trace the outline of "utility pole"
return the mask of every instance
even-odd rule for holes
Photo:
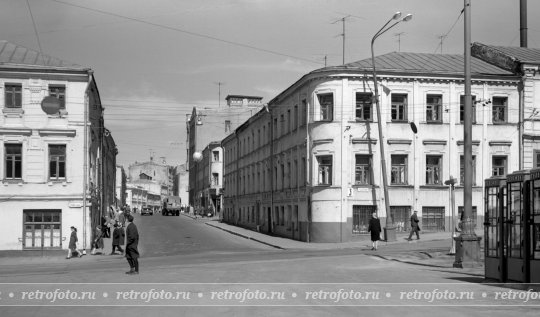
[[[398,52],[400,52],[400,44],[401,40],[399,39],[401,39],[401,35],[405,34],[405,32],[398,32],[400,33],[396,33],[393,35],[398,37]]]

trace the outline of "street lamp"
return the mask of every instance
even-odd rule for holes
[[[386,215],[385,239],[387,241],[396,241],[395,229],[390,211],[387,178],[386,164],[382,129],[381,114],[379,102],[378,89],[374,53],[374,43],[377,38],[399,23],[402,22],[406,22],[412,19],[412,14],[408,14],[403,18],[401,18],[401,12],[396,12],[386,23],[373,37],[371,41],[371,49],[373,73],[374,89],[374,95],[373,97],[375,102],[377,113],[378,130],[380,141],[381,163],[383,183],[383,187]],[[398,20],[388,27],[386,26],[395,20]]]

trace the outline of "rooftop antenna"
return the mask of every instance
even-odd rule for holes
[[[217,82],[214,84],[218,85],[218,108],[220,109],[221,93],[221,86],[225,84],[224,82]]]
[[[398,52],[400,52],[401,34],[402,35],[406,33],[404,32],[398,32],[400,33],[396,33],[393,35],[398,37]]]
[[[437,37],[440,39],[441,55],[443,52],[443,42],[446,36],[447,35],[441,35]]]
[[[351,17],[351,15],[348,15],[346,16],[331,23],[331,24],[335,24],[340,21],[342,22],[343,32],[343,33],[338,35],[338,36],[342,36],[342,41],[343,45],[342,52],[342,63],[345,64],[345,46],[346,40],[345,23],[347,18]]]

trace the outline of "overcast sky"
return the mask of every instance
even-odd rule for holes
[[[0,39],[40,51],[39,42],[43,53],[94,69],[105,113],[105,124],[111,131],[119,150],[118,163],[127,167],[131,162],[148,160],[151,150],[156,158],[165,156],[169,165],[185,163],[185,119],[194,106],[217,108],[227,94],[260,95],[266,103],[309,71],[323,67],[325,55],[329,66],[342,64],[342,18],[346,17],[346,40],[345,63],[370,57],[370,40],[374,33],[397,11],[415,16],[410,22],[400,24],[377,40],[374,54],[379,55],[394,51],[433,53],[441,53],[440,37],[445,35],[441,52],[463,54],[463,0],[146,0],[0,0]],[[519,0],[471,0],[472,41],[501,46],[519,46]],[[540,1],[528,0],[528,42],[530,48],[540,48]],[[221,82],[221,102],[217,93]],[[38,35],[34,32],[34,22]]]

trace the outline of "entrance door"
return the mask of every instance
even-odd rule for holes
[[[530,283],[540,283],[540,179],[531,180],[532,191],[531,195],[532,201],[532,205],[530,210],[529,223],[529,229],[528,231],[530,236],[530,249],[529,253],[530,263],[529,267],[530,273]],[[531,172],[532,177],[539,176]]]
[[[506,256],[504,246],[504,225],[506,218],[505,214],[506,210],[505,206],[506,200],[506,185],[504,179],[499,177],[496,177],[485,180],[485,193],[486,201],[484,222],[485,260],[485,277],[489,279],[494,279],[503,282],[506,280]]]
[[[62,249],[61,228],[61,210],[23,210],[24,217],[23,230],[23,249]]]
[[[508,280],[520,282],[525,282],[525,274],[526,270],[525,265],[524,228],[525,204],[527,191],[525,186],[529,182],[524,182],[522,177],[520,181],[514,181],[513,176],[515,175],[509,175],[507,179],[508,183],[508,201],[507,205],[508,209],[508,218],[507,222],[508,234],[508,276]]]

